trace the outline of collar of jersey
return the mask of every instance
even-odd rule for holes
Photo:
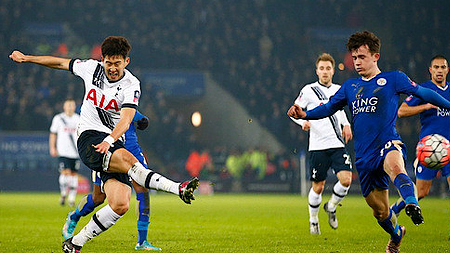
[[[372,77],[368,79],[364,79],[363,77],[360,77],[362,81],[368,82],[375,78],[382,73],[384,73],[380,71],[379,73]]]
[[[333,83],[332,83],[328,86],[327,86],[323,84],[319,82],[321,81],[317,81],[317,83],[323,87],[328,88],[330,88],[331,87]]]
[[[448,86],[449,88],[449,83],[447,82],[445,82],[445,86],[443,87],[440,86],[435,84],[431,81],[434,85],[435,85],[440,89],[444,91],[447,90]]]

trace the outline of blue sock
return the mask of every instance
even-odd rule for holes
[[[138,202],[138,207],[139,211],[137,224],[138,234],[138,243],[141,244],[145,241],[147,240],[148,228],[150,221],[149,223],[150,211],[150,205],[149,194],[148,192],[144,192],[142,193],[136,193],[136,198]]]
[[[401,240],[402,236],[402,231],[399,226],[397,222],[397,218],[393,213],[392,209],[390,209],[390,212],[388,218],[383,221],[378,221],[379,225],[388,233],[391,235],[391,239],[396,243],[397,243]]]
[[[90,213],[94,210],[96,206],[92,198],[92,194],[90,194],[83,197],[83,198],[77,206],[76,210],[75,210],[71,216],[71,219],[77,222],[78,222],[81,217],[84,216],[85,216]]]
[[[405,201],[401,198],[392,206],[392,208],[393,212],[397,214],[400,213],[401,209],[402,211],[406,205]]]
[[[394,181],[394,184],[398,190],[402,198],[404,199],[405,205],[411,204],[415,204],[418,205],[418,202],[415,196],[414,185],[412,181],[409,177],[409,176],[403,173],[399,173],[401,174],[398,174]]]

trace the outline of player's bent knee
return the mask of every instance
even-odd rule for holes
[[[345,187],[349,187],[350,186],[352,181],[351,176],[346,178],[345,178],[341,180],[340,179],[340,183]]]
[[[128,202],[124,202],[120,201],[122,202],[117,202],[111,203],[109,204],[112,210],[119,215],[123,215],[128,211],[129,207],[129,203]]]
[[[324,181],[320,182],[318,182],[313,184],[313,189],[315,193],[320,194],[323,192],[324,188]]]
[[[389,209],[385,210],[373,210],[373,215],[378,221],[382,221],[386,219],[387,217],[388,219],[389,213]]]

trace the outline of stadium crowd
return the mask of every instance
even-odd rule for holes
[[[272,0],[236,1],[205,0],[185,1],[168,0],[162,1],[126,1],[119,7],[96,1],[41,0],[34,1],[16,0],[2,0],[0,4],[0,49],[4,57],[0,60],[0,131],[35,130],[47,131],[54,114],[58,111],[66,97],[73,97],[80,105],[84,90],[76,77],[31,65],[19,68],[9,62],[6,56],[16,47],[33,54],[47,54],[83,58],[98,57],[98,44],[108,35],[122,35],[128,38],[133,46],[129,68],[138,78],[144,70],[164,70],[171,69],[208,71],[219,84],[233,94],[287,149],[283,154],[267,154],[266,169],[247,172],[258,178],[270,176],[269,164],[275,165],[276,170],[282,171],[284,162],[293,154],[292,150],[306,149],[307,135],[284,114],[297,95],[302,85],[315,80],[315,67],[312,63],[321,52],[330,52],[345,68],[335,74],[336,82],[341,83],[355,74],[346,60],[345,38],[356,30],[371,29],[383,37],[381,68],[402,70],[419,83],[428,80],[428,63],[433,55],[449,52],[448,35],[441,30],[449,21],[440,19],[445,9],[422,1],[376,1],[371,12],[360,12],[365,1],[345,1],[319,0],[320,4],[306,0],[281,2]],[[170,106],[165,95],[150,84],[145,84],[139,110],[150,118],[151,126],[140,143],[151,156],[160,158],[168,171],[176,175],[188,159],[191,150],[199,148],[189,131],[190,120]],[[417,139],[419,127],[417,118],[398,120],[399,130],[408,147],[413,147]],[[253,150],[236,151],[235,147],[205,147],[212,150],[213,161],[231,164],[228,160],[236,154],[245,155]],[[245,175],[245,167],[237,169],[229,165],[227,174],[238,178]],[[223,171],[212,165],[220,176]],[[368,28],[359,24],[372,24]],[[426,25],[420,20],[430,20]]]

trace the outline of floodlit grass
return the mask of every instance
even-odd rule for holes
[[[217,194],[213,196],[198,196],[192,205],[186,205],[176,196],[163,193],[151,196],[151,223],[149,233],[149,239],[154,245],[162,248],[164,252],[383,252],[389,237],[377,224],[370,209],[361,196],[348,196],[337,210],[339,228],[335,231],[329,227],[326,215],[321,206],[320,217],[322,236],[313,236],[309,234],[307,199],[296,195],[253,195]],[[61,252],[61,229],[70,207],[59,207],[57,193],[9,193],[1,192],[0,197],[0,252]],[[421,201],[425,224],[416,227],[403,212],[399,218],[399,223],[406,226],[408,232],[402,243],[402,252],[450,252],[450,219],[448,199],[427,198]],[[136,239],[136,229],[135,200],[132,198],[129,212],[110,229],[85,245],[82,252],[133,252]],[[82,218],[77,228],[76,233],[87,223],[90,217]],[[330,196],[324,196],[324,203]]]

